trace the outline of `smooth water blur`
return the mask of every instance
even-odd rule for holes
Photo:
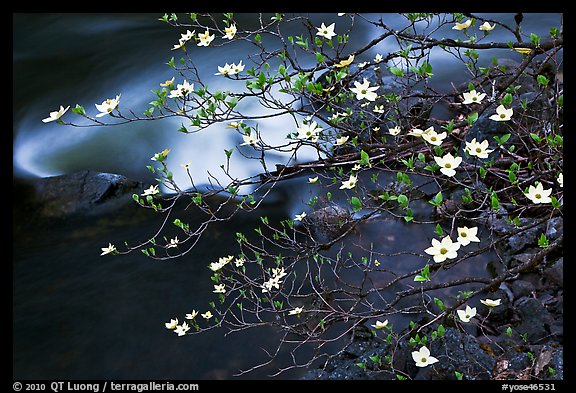
[[[152,236],[159,218],[135,206],[123,208],[116,215],[83,217],[62,222],[59,226],[26,227],[26,212],[18,211],[20,198],[15,195],[17,218],[24,221],[14,223],[13,260],[13,374],[16,379],[233,379],[235,373],[267,359],[261,348],[273,349],[277,334],[269,330],[250,331],[226,336],[221,329],[200,336],[177,337],[165,328],[163,323],[212,301],[212,283],[207,265],[221,256],[236,253],[235,231],[253,232],[263,214],[273,222],[310,210],[305,203],[318,192],[316,186],[306,183],[306,176],[280,184],[257,215],[241,215],[225,225],[210,228],[194,251],[180,259],[155,263],[136,253],[121,257],[101,258],[98,252],[109,243],[136,243]],[[94,105],[122,93],[120,106],[142,112],[155,97],[150,91],[174,75],[165,62],[181,54],[170,50],[183,32],[156,20],[162,15],[152,14],[13,14],[13,175],[23,179],[51,176],[85,170],[118,173],[137,180],[153,182],[153,177],[146,168],[155,153],[170,147],[169,163],[177,181],[186,181],[180,163],[191,162],[193,176],[200,184],[209,172],[221,179],[219,165],[224,162],[224,149],[237,148],[242,138],[222,124],[192,135],[179,134],[180,120],[134,123],[117,127],[63,127],[54,123],[43,124],[41,120],[60,106],[82,104],[91,115],[96,113]],[[433,236],[433,225],[414,226],[399,220],[368,222],[346,240],[360,255],[363,248],[385,253],[408,252],[421,253]],[[249,67],[246,44],[227,46],[225,59],[212,48],[192,48],[193,57],[213,89],[226,89],[230,82],[214,75],[218,65],[242,60]],[[466,69],[457,59],[435,50],[431,61],[434,67],[433,87],[445,92],[469,78]],[[292,118],[282,117],[259,122],[263,138],[270,142],[296,130]],[[559,14],[525,14],[525,30],[545,36],[550,26],[560,26]],[[412,255],[381,260],[394,273],[419,269],[425,261]],[[477,256],[450,274],[458,276],[483,274],[487,256]],[[233,176],[240,178],[257,174],[261,168],[257,160],[248,165],[235,161]],[[358,25],[350,41],[367,42],[380,33],[376,28]],[[358,58],[357,62],[372,60],[377,53],[385,55],[396,48],[387,40]],[[350,24],[346,16],[312,14],[314,22],[336,23],[338,27]],[[261,368],[242,378],[265,378],[276,370],[275,366]],[[402,26],[398,16],[384,15],[386,23]],[[241,23],[254,23],[254,14],[237,15]],[[284,373],[279,378],[298,378],[303,370]],[[291,363],[288,354],[281,352],[279,367]],[[494,40],[511,38],[509,33],[494,31]],[[457,34],[448,28],[436,33],[439,37]],[[346,204],[344,196],[332,187],[334,198]],[[258,113],[263,110],[254,103],[246,109]],[[286,160],[277,156],[270,159],[269,165]],[[520,59],[520,55],[506,50],[505,56]],[[493,16],[512,21],[513,14]],[[374,276],[375,283],[390,277]],[[201,218],[188,215],[191,222]],[[69,112],[66,118],[78,118]],[[175,83],[183,78],[176,74]]]

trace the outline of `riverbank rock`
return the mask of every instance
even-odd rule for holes
[[[82,213],[87,214],[101,212],[110,208],[115,208],[131,199],[132,193],[140,193],[144,188],[144,184],[121,175],[86,170],[78,172],[57,176],[37,179],[17,187],[20,191],[26,193],[23,203],[29,212],[46,218],[62,218]]]

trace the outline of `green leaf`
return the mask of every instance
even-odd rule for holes
[[[530,137],[535,141],[538,143],[540,143],[542,140],[542,138],[535,133],[530,133]]]
[[[434,199],[427,201],[431,204],[437,207],[439,207],[442,203],[443,199],[442,192],[440,191],[432,198]]]
[[[391,73],[397,76],[402,77],[404,76],[404,70],[397,67],[390,67],[389,70]]]
[[[86,114],[84,107],[78,104],[76,104],[76,105],[73,109],[72,107],[72,112],[82,116],[85,116]]]
[[[438,308],[442,311],[443,311],[447,308],[446,307],[443,302],[443,301],[435,297],[434,300],[434,302]],[[442,326],[441,324],[440,326]]]
[[[549,246],[549,241],[545,235],[546,234],[542,233],[539,238],[538,241],[538,246],[542,248],[545,248]]]
[[[467,121],[468,125],[470,125],[474,124],[477,120],[479,115],[476,112],[469,115],[468,114]]]
[[[506,93],[504,97],[501,99],[500,103],[503,105],[507,106],[511,104],[513,100],[512,94],[508,93]]]
[[[362,149],[360,156],[361,156],[359,164],[365,166],[370,166],[370,158],[368,153],[363,150]]]
[[[538,84],[542,85],[543,86],[547,86],[549,82],[549,80],[546,76],[542,75],[537,75],[537,80]]]
[[[494,192],[492,192],[491,197],[491,204],[492,210],[497,211],[498,211],[500,207],[498,198],[496,193]]]
[[[355,212],[357,212],[362,209],[362,204],[359,198],[355,196],[353,196],[350,200],[350,204],[352,205],[354,213]]]
[[[444,236],[443,235],[443,229],[440,224],[437,224],[435,228],[435,233],[440,237]]]
[[[409,202],[407,195],[401,194],[397,197],[397,201],[399,205],[403,208],[407,207]]]

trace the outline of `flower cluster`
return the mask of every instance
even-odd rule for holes
[[[271,278],[266,281],[263,285],[262,292],[264,293],[268,292],[272,290],[272,288],[279,289],[281,282],[282,284],[281,278],[282,278],[288,274],[285,272],[283,267],[281,268],[273,268],[272,270],[272,274]]]
[[[218,72],[214,74],[216,75],[234,75],[239,73],[243,71],[245,67],[246,66],[242,64],[242,60],[241,59],[237,66],[235,63],[230,64],[226,63],[224,67],[218,66]]]
[[[178,44],[174,45],[172,49],[173,50],[183,48],[186,43],[187,42],[192,39],[195,33],[195,31],[190,32],[188,29],[187,32],[183,34],[181,34],[181,38],[179,40]]]
[[[176,88],[170,91],[169,98],[177,98],[186,97],[190,92],[194,91],[194,84],[189,84],[185,79],[182,84],[177,84]]]
[[[223,267],[234,259],[234,258],[235,257],[230,255],[226,257],[220,257],[218,261],[219,262],[213,262],[208,266],[211,270],[215,272],[221,270]]]
[[[469,228],[465,226],[457,228],[458,237],[456,242],[453,242],[449,235],[444,237],[441,241],[433,238],[431,242],[432,246],[424,250],[427,254],[432,255],[435,262],[440,263],[448,259],[453,259],[457,257],[457,252],[461,246],[466,246],[473,242],[480,242],[480,240],[477,236],[478,227]]]
[[[318,125],[316,121],[312,121],[312,122],[308,124],[306,123],[301,126],[297,128],[298,133],[297,136],[298,139],[302,139],[309,140],[313,142],[317,142],[320,136],[320,132],[323,130],[321,126]]]

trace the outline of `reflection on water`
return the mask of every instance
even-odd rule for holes
[[[267,359],[261,348],[272,349],[277,336],[271,331],[250,331],[224,336],[221,329],[199,336],[180,338],[165,329],[163,322],[212,300],[209,264],[220,256],[237,253],[234,231],[253,232],[259,217],[238,216],[229,224],[211,228],[194,251],[177,260],[156,263],[136,254],[113,258],[99,258],[99,249],[108,243],[137,242],[148,238],[157,223],[155,216],[133,206],[120,210],[116,216],[90,216],[45,227],[31,227],[14,220],[13,361],[15,379],[113,379],[232,379],[234,373]],[[224,149],[237,148],[239,137],[223,126],[214,126],[204,132],[187,136],[176,132],[181,122],[170,120],[117,127],[74,128],[42,123],[41,119],[60,105],[83,104],[88,111],[95,111],[93,104],[122,93],[121,105],[144,109],[154,95],[148,91],[173,75],[165,64],[175,53],[169,50],[181,34],[157,21],[158,14],[14,14],[14,121],[13,152],[14,175],[18,177],[42,177],[87,169],[122,174],[141,181],[154,181],[145,167],[156,152],[170,147],[169,162],[178,181],[180,163],[192,162],[193,178],[206,179],[206,170],[216,175],[224,158]],[[379,253],[422,252],[435,232],[432,225],[412,225],[396,220],[378,220],[365,224],[346,241],[360,257],[375,244]],[[306,203],[317,191],[304,177],[287,182],[276,190],[260,212],[276,222],[306,210]],[[438,57],[433,82],[442,87],[467,77],[466,72],[453,72],[454,59]],[[423,267],[425,262],[412,254],[379,260],[396,274]],[[294,123],[281,118],[259,123],[263,138],[285,137]],[[526,29],[545,35],[549,26],[559,25],[557,14],[526,15]],[[459,266],[454,275],[483,275],[486,256],[478,256]],[[223,61],[208,51],[198,51],[198,61],[210,76]],[[253,166],[237,165],[233,175],[240,178],[253,175],[261,168],[256,159]],[[264,378],[276,370],[275,366],[262,368],[243,378]],[[244,49],[239,45],[226,53],[234,63],[245,57]],[[370,60],[377,53],[387,53],[391,48],[379,45],[358,61]],[[378,32],[367,27],[351,38],[369,39]],[[223,78],[210,78],[210,88],[224,88]],[[315,15],[315,20],[342,23],[345,19]],[[30,219],[15,206],[15,217],[26,222]],[[280,378],[297,378],[302,370],[282,374]],[[372,280],[390,280],[390,276],[373,276]],[[284,354],[282,366],[290,362]],[[339,190],[332,190],[336,201]]]

